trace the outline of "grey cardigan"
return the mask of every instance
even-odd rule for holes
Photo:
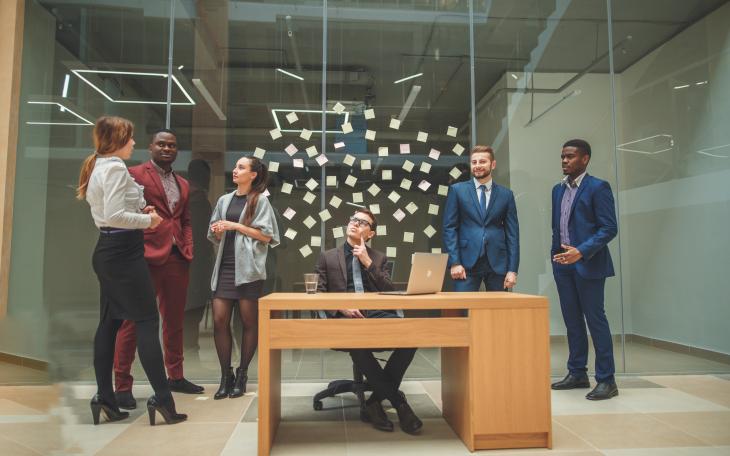
[[[266,263],[268,247],[275,247],[280,243],[279,232],[274,210],[266,196],[262,194],[259,197],[253,220],[249,227],[261,230],[262,234],[270,236],[271,240],[268,244],[237,232],[235,236],[235,285],[239,286],[243,284],[266,279]],[[219,268],[221,263],[225,236],[219,241],[209,227],[207,238],[218,246],[218,250],[211,280],[211,290],[215,292],[218,281]],[[209,226],[217,221],[225,219],[226,213],[235,191],[219,197],[211,218]],[[241,214],[240,222],[242,222],[248,202]]]

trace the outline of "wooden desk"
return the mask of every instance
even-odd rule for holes
[[[259,300],[259,325],[258,456],[269,455],[281,416],[281,349],[441,347],[443,416],[471,452],[478,449],[552,447],[548,300],[544,297],[502,292],[450,293],[409,296],[382,295],[371,293],[331,293],[321,294],[273,293]],[[340,308],[379,309],[441,309],[443,317],[431,318],[379,319],[277,319],[285,310],[335,310]],[[465,318],[459,309],[469,310]]]

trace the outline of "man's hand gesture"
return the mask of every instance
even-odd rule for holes
[[[369,268],[372,263],[372,261],[368,254],[367,249],[365,243],[364,237],[361,236],[360,243],[361,244],[353,246],[353,255],[358,258],[360,262],[366,269]]]

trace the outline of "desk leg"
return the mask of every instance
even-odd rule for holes
[[[258,456],[269,456],[280,420],[281,412],[281,350],[274,350],[270,348],[269,336],[270,320],[269,312],[260,312],[259,319],[258,375]]]
[[[445,347],[441,349],[442,393],[442,413],[445,420],[460,438],[464,444],[471,452],[475,451],[473,425],[471,415],[471,403],[469,347]]]

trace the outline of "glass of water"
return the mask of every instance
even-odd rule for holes
[[[304,280],[305,290],[307,294],[315,294],[317,290],[318,281],[319,275],[316,273],[304,273]]]

